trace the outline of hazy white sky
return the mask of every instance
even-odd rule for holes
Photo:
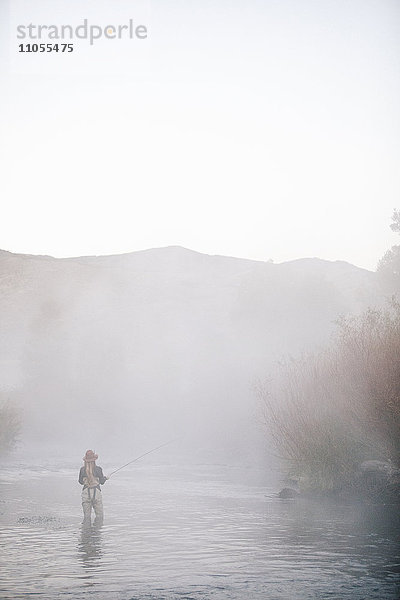
[[[98,0],[1,0],[1,136],[0,140],[1,194],[0,247],[9,251],[60,256],[118,253],[165,245],[182,245],[195,250],[278,262],[306,256],[346,260],[371,269],[387,248],[398,240],[388,227],[393,208],[400,206],[399,160],[400,156],[400,3],[396,0],[160,0],[156,1]],[[129,18],[148,26],[148,40],[101,40],[91,46],[84,40],[76,40],[73,54],[18,54],[17,24],[81,24],[84,18],[98,25],[125,24]]]

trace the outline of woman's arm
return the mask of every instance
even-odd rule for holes
[[[81,467],[79,474],[79,476],[78,480],[81,485],[84,485],[84,483],[83,479],[85,474],[85,470],[84,467]]]
[[[103,474],[102,468],[97,466],[96,468],[97,470],[96,477],[98,477],[99,481],[99,482],[102,486],[108,478]]]

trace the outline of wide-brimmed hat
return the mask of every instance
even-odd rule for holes
[[[87,450],[83,459],[86,462],[93,462],[97,460],[98,459],[98,455],[93,452],[93,450]]]

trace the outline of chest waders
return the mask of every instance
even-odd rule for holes
[[[88,491],[89,500],[94,510],[95,507],[96,494],[96,490],[100,490],[100,486],[98,485],[95,487],[84,486],[83,490],[87,489]],[[93,490],[93,496],[91,496],[91,490]]]
[[[104,518],[103,510],[102,495],[100,490],[100,486],[90,487],[86,485],[82,492],[82,505],[84,516],[83,523],[87,523],[87,524],[91,522],[91,512],[93,508],[95,514],[95,518],[94,523],[100,525],[103,523],[103,516]]]

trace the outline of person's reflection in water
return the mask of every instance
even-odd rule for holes
[[[84,568],[88,571],[87,576],[89,579],[95,575],[89,572],[93,569],[97,570],[102,554],[101,525],[92,525],[86,523],[82,525],[80,540],[78,546],[78,552]]]

